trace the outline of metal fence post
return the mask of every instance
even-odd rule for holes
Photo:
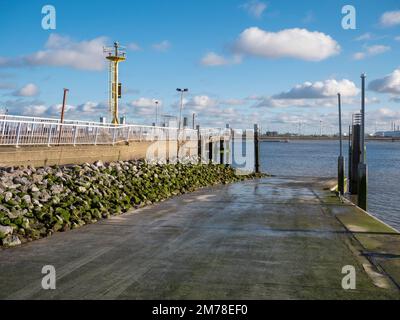
[[[51,124],[49,128],[48,137],[47,146],[50,147],[51,143],[52,127],[54,126]]]
[[[94,145],[97,145],[98,132],[99,128],[97,127],[96,126],[95,132]]]
[[[78,130],[76,129],[78,129],[76,125],[74,127],[73,145],[74,146],[76,146],[77,132]]]
[[[126,142],[129,142],[130,133],[131,127],[128,127],[126,139]]]
[[[19,122],[18,125],[17,129],[16,142],[16,146],[18,149],[20,137],[21,126],[21,122]]]
[[[367,206],[368,200],[367,202],[368,192],[368,170],[366,162],[366,158],[365,135],[365,83],[366,75],[363,73],[361,76],[362,83],[361,96],[361,140],[360,144],[361,152],[361,160],[358,167],[358,206],[363,209],[367,211]]]
[[[2,127],[2,138],[4,135],[5,130],[6,122],[5,120],[7,119],[4,119]]]
[[[114,126],[113,130],[112,143],[113,146],[115,143],[116,133],[116,129]]]

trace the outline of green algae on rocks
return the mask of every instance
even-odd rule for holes
[[[192,164],[188,163],[164,164],[151,164],[144,161],[121,161],[104,164],[100,160],[95,163],[60,167],[56,166],[41,168],[14,168],[0,169],[0,240],[3,246],[14,246],[24,242],[30,241],[51,235],[55,232],[72,229],[123,213],[132,208],[137,208],[167,199],[173,196],[193,191],[199,188],[219,184],[231,183],[259,176],[254,174],[244,175],[237,175],[234,169],[228,166],[215,164]]]

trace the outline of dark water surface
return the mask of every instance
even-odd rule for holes
[[[261,166],[263,171],[276,175],[306,176],[337,177],[337,160],[339,149],[339,141],[291,141],[287,143],[262,142],[260,149]],[[390,225],[400,230],[400,142],[373,142],[367,142],[367,158],[369,174],[369,206],[368,211]],[[347,163],[348,145],[346,141],[343,148]]]

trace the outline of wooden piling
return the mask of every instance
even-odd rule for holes
[[[352,136],[352,149],[351,158],[352,162],[349,165],[353,166],[351,168],[350,189],[350,193],[354,195],[358,195],[358,188],[359,174],[358,176],[359,171],[358,169],[360,162],[361,151],[360,146],[360,129],[361,129],[359,124],[355,124],[357,125],[353,125]]]
[[[219,147],[220,151],[220,164],[224,164],[224,157],[225,153],[224,146],[224,139],[222,138],[220,138],[220,149]]]
[[[208,144],[209,148],[209,163],[212,163],[213,161],[213,143],[211,139]]]
[[[197,148],[198,158],[198,162],[201,163],[202,163],[202,143],[201,138],[200,127],[198,124],[196,127],[197,131],[197,135],[198,143]]]
[[[338,191],[340,195],[343,195],[345,190],[344,185],[345,184],[344,181],[344,158],[343,156],[339,156],[338,159]]]
[[[351,127],[349,124],[348,143],[348,149],[349,147],[348,154],[348,185],[348,192],[351,193],[350,181],[352,174],[351,170],[352,166],[352,160],[351,158],[352,154],[351,137],[352,133],[351,131]]]
[[[259,173],[260,171],[259,154],[259,137],[258,126],[256,123],[254,126],[254,148],[255,166],[255,173]]]

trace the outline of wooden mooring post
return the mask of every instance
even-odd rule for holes
[[[255,166],[255,173],[260,173],[259,153],[259,133],[258,124],[254,124],[254,148]]]
[[[352,132],[351,155],[351,162],[349,165],[351,166],[350,173],[351,171],[350,182],[350,193],[353,195],[358,195],[358,168],[360,161],[360,156],[361,152],[360,145],[360,125],[358,124],[353,124],[352,128]]]
[[[352,134],[351,129],[351,125],[349,125],[348,138],[348,182],[347,184],[348,192],[351,193],[351,189],[350,187],[351,183],[351,179],[352,171],[351,173],[352,163],[352,158],[351,160],[352,154],[351,138]]]
[[[196,126],[198,142],[197,146],[198,160],[199,163],[202,163],[202,143],[200,129],[200,125],[198,125]]]
[[[225,143],[224,138],[220,138],[219,144],[220,154],[220,164],[224,164],[225,149],[224,146]]]
[[[213,161],[213,146],[212,137],[210,137],[210,141],[208,142],[209,156],[209,163],[212,163]]]

